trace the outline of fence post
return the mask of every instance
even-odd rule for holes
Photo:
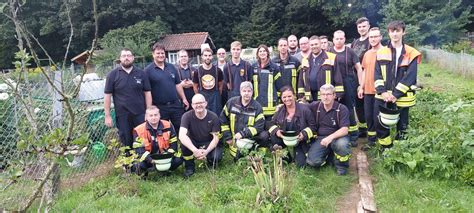
[[[53,128],[57,128],[62,127],[63,108],[61,100],[62,99],[61,95],[48,84],[49,89],[53,94],[53,98],[52,121],[52,126]],[[54,71],[53,73],[54,77],[54,84],[57,88],[61,90],[62,88],[61,81],[62,83],[62,72],[58,71]]]

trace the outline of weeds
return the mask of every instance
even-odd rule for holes
[[[259,190],[256,199],[256,204],[260,207],[263,203],[267,208],[273,204],[282,203],[284,205],[289,195],[291,187],[291,183],[287,173],[283,167],[283,161],[282,157],[286,155],[286,152],[282,150],[276,150],[272,153],[273,161],[272,168],[270,168],[264,164],[264,161],[261,156],[255,155],[249,156],[252,166],[251,167],[256,184]]]

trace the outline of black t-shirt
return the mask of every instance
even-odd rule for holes
[[[146,108],[145,100],[144,91],[150,91],[151,89],[149,80],[146,74],[140,69],[133,67],[130,73],[125,72],[121,66],[109,72],[106,78],[106,82],[104,90],[104,94],[112,94],[116,115],[122,115],[128,112],[136,115],[145,113],[145,106]]]
[[[212,133],[217,133],[221,130],[220,126],[220,122],[218,116],[214,113],[207,109],[207,115],[203,119],[199,119],[195,114],[194,109],[185,113],[182,117],[181,123],[181,127],[185,127],[188,131],[187,135],[194,143],[201,144],[208,144],[213,138]]]
[[[348,108],[344,105],[334,101],[333,107],[328,111],[325,110],[323,103],[318,101],[319,102],[314,102],[310,104],[310,108],[316,118],[317,134],[319,136],[327,136],[337,131],[342,127],[349,127],[350,122],[349,121],[349,113]],[[339,113],[337,112],[339,109]]]
[[[212,65],[211,69],[207,70],[200,66],[198,70],[193,77],[193,83],[198,84],[198,87],[199,91],[203,91],[207,92],[212,91],[218,91],[218,83],[223,81],[223,73],[221,69],[214,65]]]
[[[336,69],[341,73],[343,77],[349,74],[355,74],[353,70],[354,70],[354,68],[355,64],[359,63],[359,58],[356,54],[351,48],[347,47],[345,47],[344,51],[340,52],[336,52],[332,47],[331,52],[336,54]]]
[[[365,53],[369,48],[370,46],[369,40],[367,37],[366,39],[362,41],[357,38],[352,42],[351,47],[359,58],[360,63],[361,62],[363,57]]]
[[[178,94],[176,88],[176,84],[179,84],[181,81],[177,72],[176,68],[171,64],[165,62],[164,70],[162,69],[153,62],[145,68],[145,73],[147,74],[150,81],[151,89],[153,104],[156,105],[162,105],[168,102],[179,101]]]

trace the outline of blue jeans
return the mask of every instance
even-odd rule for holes
[[[351,155],[350,139],[349,136],[345,136],[334,140],[330,143],[328,147],[322,146],[321,141],[324,137],[318,137],[316,141],[312,144],[308,152],[308,156],[307,157],[306,162],[309,166],[316,167],[320,167],[325,164],[327,158],[330,152],[334,152],[335,157],[334,161],[337,168],[349,168],[349,159]]]

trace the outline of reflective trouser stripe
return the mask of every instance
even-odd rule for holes
[[[140,162],[144,161],[146,158],[146,157],[151,153],[147,151],[141,156],[140,161]]]
[[[359,128],[368,128],[367,123],[363,123],[359,122],[358,124]]]
[[[337,159],[341,162],[345,162],[349,160],[351,156],[351,154],[345,155],[346,156],[341,156],[334,152],[336,159]]]
[[[358,126],[356,125],[352,126],[349,127],[349,132],[359,131],[358,130]]]
[[[368,136],[376,136],[376,132],[374,131],[369,131],[367,132]]]
[[[237,148],[234,146],[229,146],[229,149],[231,156],[235,157],[237,153]]]
[[[387,138],[380,138],[378,139],[378,143],[382,145],[387,146],[392,144],[392,140],[390,136],[385,137]]]
[[[183,156],[183,159],[186,160],[190,160],[194,159],[194,156],[192,155],[188,156]]]

